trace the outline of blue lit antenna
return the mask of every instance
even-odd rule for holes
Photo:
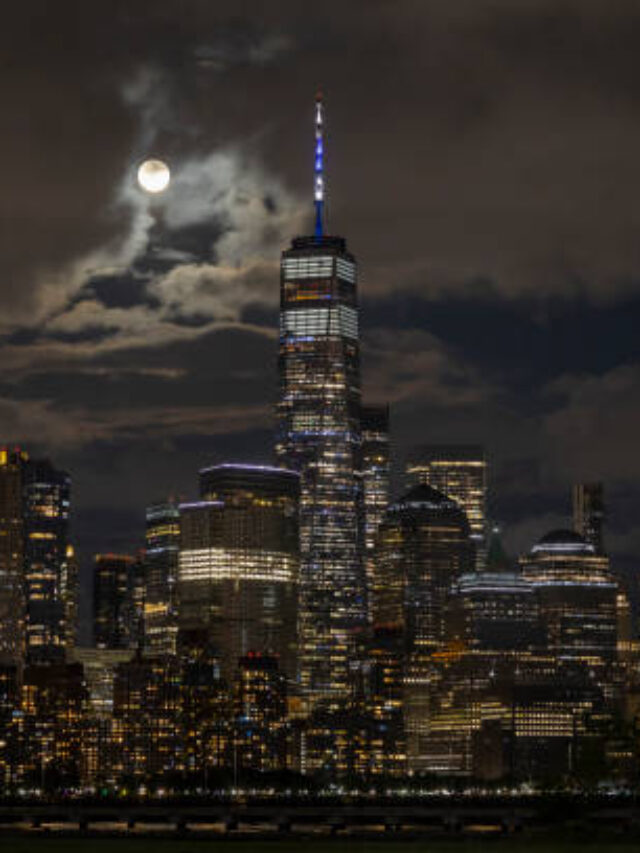
[[[323,97],[321,91],[316,94],[315,117],[315,155],[314,178],[314,201],[316,213],[315,228],[315,237],[322,237],[324,232],[324,141],[323,134],[324,114]]]

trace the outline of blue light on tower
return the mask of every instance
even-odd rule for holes
[[[323,223],[324,189],[324,175],[323,156],[324,152],[323,137],[323,103],[322,94],[318,93],[316,97],[315,130],[315,151],[314,200],[316,212],[315,233],[316,238],[322,237],[324,232]]]

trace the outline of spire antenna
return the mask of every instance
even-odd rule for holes
[[[315,103],[315,154],[314,177],[314,200],[316,216],[315,221],[315,236],[320,239],[324,234],[324,198],[325,194],[324,171],[324,104],[322,92],[318,90]]]

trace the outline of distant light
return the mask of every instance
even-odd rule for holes
[[[140,166],[137,173],[138,183],[142,189],[151,194],[158,194],[163,192],[168,187],[170,180],[170,171],[168,165],[160,160],[152,159],[144,161]]]

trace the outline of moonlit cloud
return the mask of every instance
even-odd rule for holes
[[[484,441],[491,454],[492,514],[506,521],[518,550],[566,511],[571,480],[601,476],[612,494],[611,541],[621,552],[635,547],[631,511],[640,504],[634,451],[640,405],[636,342],[640,303],[640,217],[638,204],[640,129],[640,15],[636,2],[472,0],[327,3],[317,7],[286,0],[240,8],[230,0],[193,4],[188,16],[174,0],[127,5],[125,13],[104,2],[53,4],[8,8],[0,35],[7,71],[0,79],[3,114],[11,131],[1,139],[0,254],[3,258],[0,379],[2,439],[26,443],[72,469],[80,513],[101,509],[80,531],[93,548],[104,534],[103,510],[116,507],[121,542],[138,541],[143,502],[174,489],[191,489],[198,463],[230,457],[269,458],[272,442],[280,252],[294,235],[309,228],[313,97],[319,84],[327,96],[328,209],[330,230],[345,235],[359,262],[363,336],[363,382],[368,399],[391,402],[396,458],[416,441]],[[150,199],[135,184],[136,167],[152,155],[167,161],[174,181],[161,199]]]

